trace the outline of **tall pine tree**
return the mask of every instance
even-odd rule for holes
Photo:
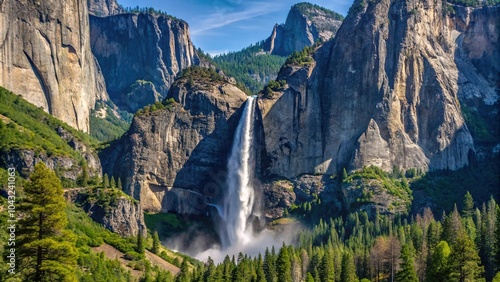
[[[60,181],[54,172],[48,168],[43,163],[39,161],[30,177],[30,181],[24,186],[25,197],[19,208],[24,216],[19,222],[18,244],[19,248],[19,267],[24,281],[75,281],[75,271],[77,252],[75,245],[74,235],[65,229],[67,222],[65,210],[66,202],[63,196],[63,189]]]
[[[413,248],[409,246],[411,245],[406,244],[402,246],[401,255],[401,260],[400,271],[397,272],[396,277],[396,281],[407,282],[418,282],[417,274],[415,270],[414,263],[414,252]]]

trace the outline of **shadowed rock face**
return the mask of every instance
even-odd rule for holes
[[[302,3],[293,6],[288,15],[285,24],[280,25],[276,24],[271,35],[265,42],[264,50],[276,55],[287,56],[291,54],[295,51],[300,51],[305,47],[313,45],[318,40],[327,41],[334,37],[342,22],[341,20],[332,18],[329,11],[323,8],[316,7],[311,4],[306,3]]]
[[[354,169],[373,164],[389,171],[394,165],[404,169],[414,168],[431,169],[457,169],[468,164],[470,155],[474,153],[474,144],[463,118],[457,96],[463,91],[460,82],[461,76],[482,79],[484,83],[476,86],[478,96],[495,98],[499,95],[491,92],[491,87],[498,84],[499,76],[495,77],[496,67],[491,67],[485,70],[463,69],[467,64],[479,66],[489,60],[498,60],[498,32],[498,7],[493,7],[464,11],[464,18],[477,18],[473,21],[463,21],[458,29],[458,19],[444,16],[441,1],[382,1],[361,5],[357,12],[348,16],[332,42],[326,43],[313,54],[315,62],[305,66],[288,66],[282,70],[277,80],[287,80],[287,85],[284,90],[259,99],[259,108],[262,114],[266,153],[270,160],[268,170],[270,174],[292,178],[304,173],[336,173],[343,168]],[[478,37],[483,38],[485,51],[475,55],[474,39]],[[457,53],[464,53],[461,65],[456,62]]]
[[[206,212],[205,202],[211,202],[204,195],[214,198],[220,197],[225,181],[226,162],[240,114],[238,110],[246,100],[246,95],[232,84],[225,82],[188,81],[184,79],[173,85],[168,95],[176,101],[165,109],[146,114],[142,114],[135,117],[127,134],[118,142],[102,153],[107,159],[104,166],[110,175],[120,176],[124,184],[124,191],[140,201],[146,211],[175,211],[181,213],[202,214]]]
[[[28,101],[38,106],[43,107],[46,111],[74,127],[84,131],[89,131],[89,114],[97,99],[106,100],[107,96],[103,79],[90,49],[89,25],[86,1],[71,0],[67,1],[56,0],[40,1],[24,0],[26,1],[2,1],[0,15],[0,81],[0,85],[22,96]]]
[[[183,69],[192,65],[198,65],[200,60],[190,39],[188,26],[186,22],[165,15],[137,13],[127,13],[105,17],[90,16],[92,50],[102,69],[108,92],[112,100],[118,105],[130,111],[134,111],[150,103],[152,99],[144,99],[142,103],[133,97],[136,93],[134,85],[147,83],[152,84],[154,91],[149,91],[153,99],[159,92],[160,98],[165,97],[177,74]]]

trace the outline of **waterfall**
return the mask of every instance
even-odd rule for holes
[[[236,130],[227,167],[228,176],[227,181],[227,187],[221,212],[222,223],[220,227],[220,231],[222,246],[225,248],[236,245],[249,243],[253,236],[252,228],[248,221],[252,213],[254,204],[254,190],[252,186],[253,168],[253,164],[251,164],[251,153],[253,134],[255,97],[249,97],[245,105],[242,116]]]

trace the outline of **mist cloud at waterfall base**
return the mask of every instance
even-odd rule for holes
[[[277,251],[281,247],[283,243],[288,244],[292,243],[292,235],[280,233],[276,233],[270,230],[263,230],[262,232],[253,235],[249,234],[248,238],[249,238],[248,242],[244,244],[234,245],[224,249],[219,246],[215,246],[207,250],[202,251],[194,255],[195,258],[201,261],[207,261],[208,257],[211,257],[215,263],[219,263],[223,261],[226,255],[229,255],[230,259],[233,255],[237,258],[239,252],[254,257],[261,253],[263,256],[267,246],[270,250],[273,245]]]

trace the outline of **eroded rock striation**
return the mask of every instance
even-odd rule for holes
[[[107,100],[104,81],[90,49],[89,25],[87,5],[85,1],[76,0],[64,1],[59,0],[41,1],[23,0],[25,1],[5,1],[1,2],[0,20],[0,85],[22,96],[28,101],[42,108],[54,116],[74,127],[84,131],[89,131],[89,111],[94,107],[96,100]]]
[[[270,36],[264,43],[264,51],[269,52],[276,55],[287,56],[291,54],[295,51],[300,51],[305,47],[313,45],[317,40],[328,41],[334,37],[342,22],[343,17],[341,15],[322,7],[308,3],[300,3],[293,6],[289,12],[285,24],[276,24]]]
[[[172,87],[168,95],[170,103],[164,109],[136,115],[128,132],[122,139],[102,153],[107,159],[104,166],[110,175],[121,177],[125,192],[139,200],[146,211],[175,211],[180,213],[201,214],[206,213],[206,204],[221,199],[224,187],[227,156],[231,147],[233,136],[241,114],[238,110],[247,99],[246,94],[225,79],[218,81],[212,81],[208,78],[185,77],[177,81]]]
[[[132,112],[149,104],[152,100],[165,97],[176,76],[181,70],[190,66],[200,64],[200,59],[190,39],[188,24],[183,21],[164,14],[152,13],[126,13],[105,17],[90,16],[92,50],[100,65],[106,82],[107,90],[112,100],[120,107]],[[137,85],[146,85],[150,83],[154,91],[150,90],[147,98],[140,102],[135,95],[137,91]],[[159,98],[153,96],[160,94]]]
[[[394,166],[404,169],[414,168],[429,169],[457,169],[468,164],[470,158],[474,153],[474,143],[463,117],[458,97],[467,79],[469,84],[482,79],[483,83],[473,86],[478,96],[496,98],[494,87],[498,82],[496,66],[479,71],[475,68],[463,69],[464,64],[479,66],[487,60],[498,60],[498,7],[468,8],[461,21],[446,15],[441,1],[381,1],[376,3],[357,1],[333,40],[318,48],[312,55],[315,61],[284,67],[277,80],[286,80],[285,89],[259,97],[259,107],[262,117],[266,152],[269,159],[268,173],[291,179],[305,173],[335,174],[343,168],[356,169],[374,164],[388,171]],[[478,49],[473,47],[480,38],[484,44]]]

